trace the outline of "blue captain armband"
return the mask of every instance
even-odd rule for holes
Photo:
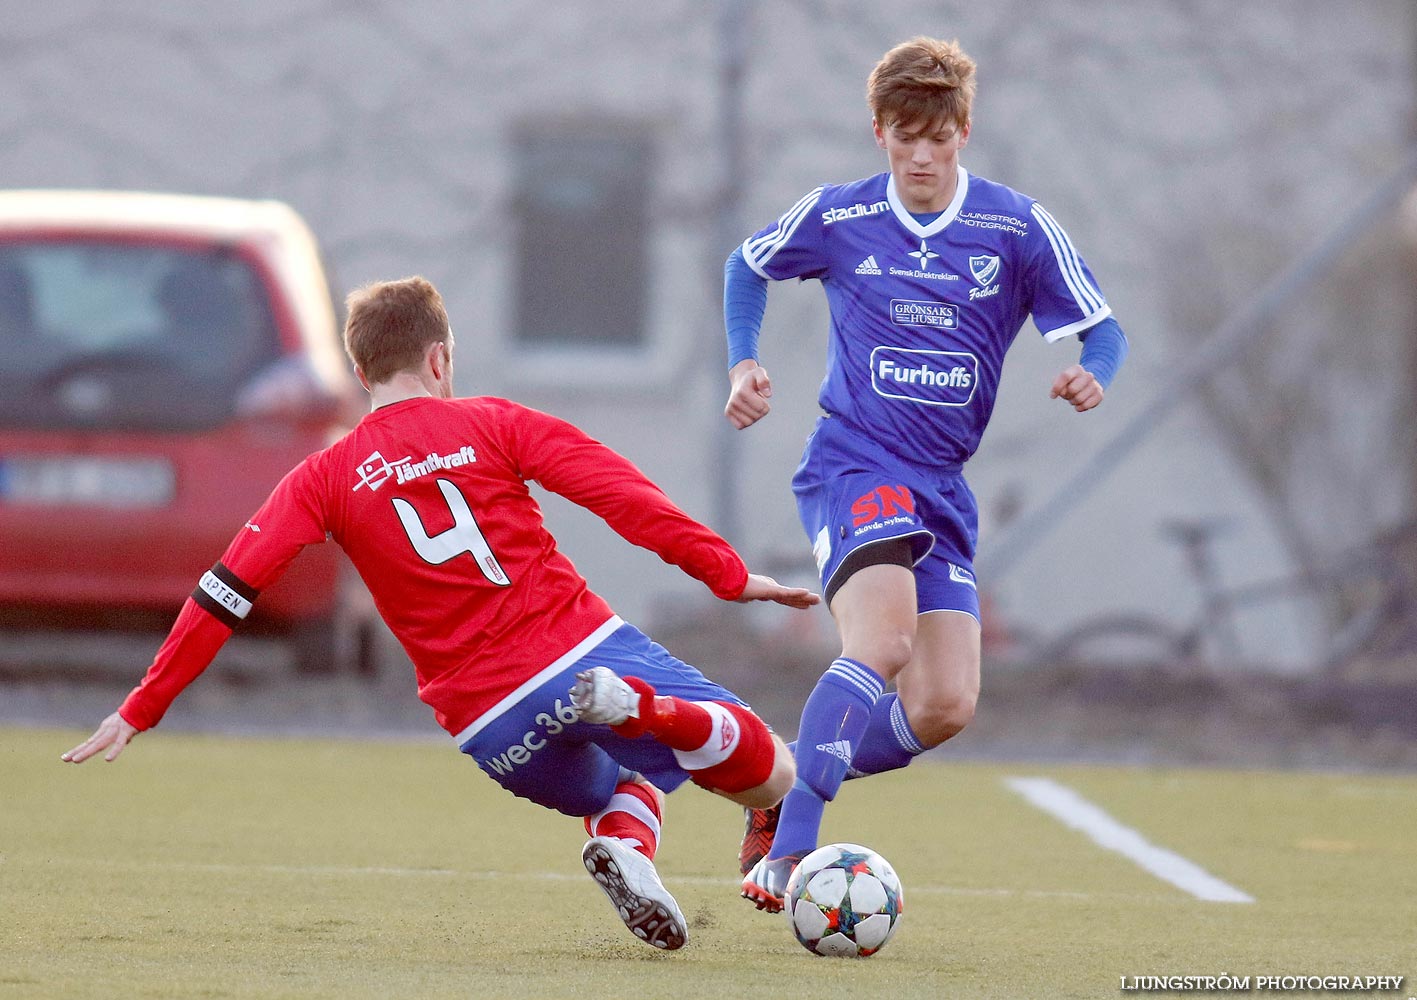
[[[1095,377],[1104,390],[1108,388],[1128,354],[1129,346],[1126,336],[1115,319],[1109,316],[1094,326],[1080,333],[1079,338],[1083,344],[1079,363]]]
[[[767,281],[749,267],[740,245],[728,258],[725,267],[724,302],[724,316],[728,345],[728,362],[729,368],[744,360],[756,358],[758,339],[767,301]]]

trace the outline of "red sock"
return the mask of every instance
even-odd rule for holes
[[[626,842],[653,861],[657,849],[662,822],[662,795],[645,781],[625,781],[617,786],[609,802],[602,811],[584,819],[585,827],[590,836],[616,837]]]
[[[633,739],[647,733],[660,742],[676,750],[692,750],[702,746],[713,728],[714,718],[700,703],[691,702],[672,696],[657,696],[652,686],[637,677],[624,677],[626,683],[640,694],[639,716],[612,728],[617,734]]]
[[[617,733],[632,738],[647,734],[674,750],[677,761],[703,787],[730,792],[744,791],[763,783],[771,774],[776,752],[770,729],[762,720],[742,706],[721,702],[692,702],[672,696],[657,696],[649,684],[638,678],[626,677],[626,682],[641,694],[639,717],[614,728]]]
[[[717,732],[722,735],[691,755],[675,751],[680,764],[690,771],[693,782],[708,789],[734,793],[754,788],[766,782],[772,773],[777,751],[771,728],[746,707],[728,703],[707,703],[725,712],[736,729],[736,745],[727,746],[727,727],[720,727]],[[691,758],[696,756],[702,763],[691,763]]]

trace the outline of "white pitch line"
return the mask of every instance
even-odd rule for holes
[[[1121,823],[1071,789],[1047,778],[1005,778],[1005,783],[1035,806],[1053,816],[1066,825],[1083,833],[1100,846],[1124,856],[1151,874],[1204,901],[1242,903],[1254,903],[1253,897],[1217,878],[1186,858],[1149,842],[1137,831]]]

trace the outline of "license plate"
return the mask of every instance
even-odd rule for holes
[[[126,509],[157,507],[171,502],[175,491],[175,473],[169,460],[153,458],[54,456],[0,456],[0,501],[10,504],[43,505],[79,505]]]

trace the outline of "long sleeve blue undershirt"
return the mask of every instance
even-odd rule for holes
[[[767,301],[767,280],[752,270],[744,257],[740,245],[728,258],[725,266],[724,313],[728,347],[728,365],[730,369],[741,361],[757,358],[758,341]],[[1081,365],[1095,377],[1104,389],[1108,388],[1126,357],[1129,349],[1126,336],[1114,318],[1109,316],[1094,326],[1077,334],[1083,345],[1080,360]]]
[[[729,257],[725,266],[724,313],[727,336],[730,368],[744,360],[756,358],[758,339],[766,306],[768,282],[750,268],[740,246]]]
[[[1129,346],[1126,336],[1113,316],[1109,316],[1096,325],[1077,334],[1083,344],[1079,363],[1095,377],[1104,390],[1108,388],[1128,354]]]

